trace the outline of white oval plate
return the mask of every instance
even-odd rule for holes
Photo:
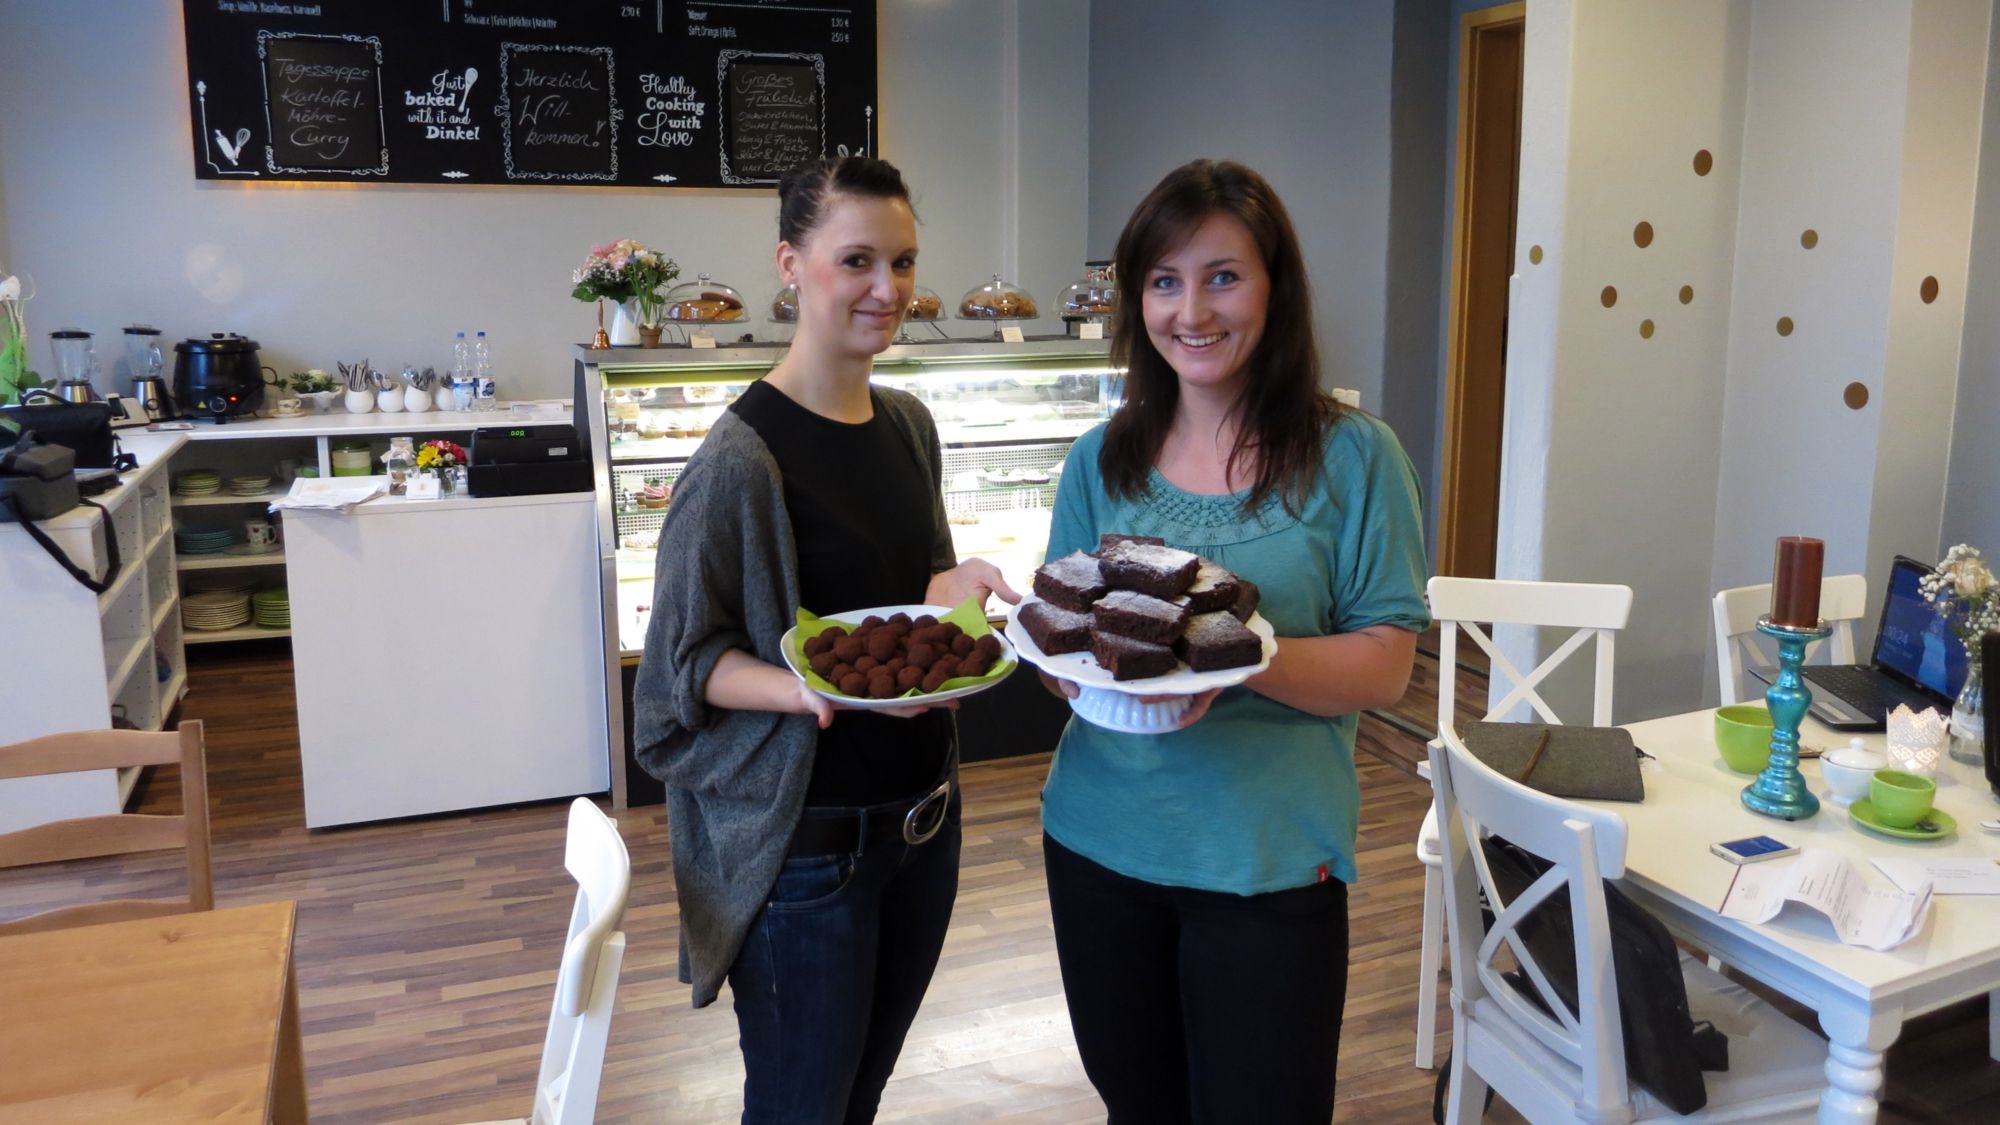
[[[1030,594],[1011,610],[1004,633],[1022,659],[1057,678],[1088,688],[1096,688],[1129,695],[1194,695],[1215,688],[1234,686],[1267,668],[1277,648],[1272,627],[1260,614],[1254,614],[1246,625],[1263,640],[1262,658],[1257,664],[1210,672],[1194,672],[1182,661],[1174,672],[1155,677],[1118,681],[1087,652],[1051,656],[1042,652],[1019,621],[1020,609],[1040,599]]]
[[[851,709],[868,710],[929,705],[978,694],[1000,683],[1018,667],[1019,657],[1005,632],[994,631],[1002,650],[995,667],[1006,669],[995,676],[989,669],[989,680],[925,695],[901,696],[880,700],[820,690],[809,683],[796,636],[798,629],[796,625],[781,637],[781,650],[789,668],[817,694]],[[952,611],[951,607],[923,605],[899,605],[855,610],[821,616],[825,620],[856,626],[872,614],[887,618],[899,612],[908,613],[912,618],[926,613],[941,618]]]

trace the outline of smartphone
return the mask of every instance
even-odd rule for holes
[[[1737,865],[1763,861],[1798,854],[1799,848],[1768,836],[1757,836],[1711,844],[1710,851],[1717,856]]]

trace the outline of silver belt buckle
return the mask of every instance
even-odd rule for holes
[[[948,777],[906,813],[902,829],[903,838],[908,845],[921,845],[934,837],[941,828],[946,818],[947,803],[950,793],[951,783]],[[918,830],[919,814],[934,805],[938,808],[936,818],[927,829]]]

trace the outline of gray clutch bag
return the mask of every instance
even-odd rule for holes
[[[1627,731],[1613,727],[1566,726],[1529,723],[1470,722],[1460,730],[1466,748],[1483,763],[1510,778],[1556,797],[1641,802],[1645,794],[1639,766],[1639,753]]]

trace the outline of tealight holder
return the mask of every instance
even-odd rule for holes
[[[1757,621],[1757,630],[1778,642],[1779,672],[1764,695],[1773,721],[1770,758],[1764,770],[1740,793],[1741,803],[1754,812],[1790,821],[1808,818],[1819,812],[1820,800],[1808,789],[1798,766],[1798,729],[1814,698],[1800,674],[1807,645],[1830,635],[1831,630],[1822,619],[1810,628],[1775,624],[1767,613]]]
[[[1932,778],[1944,759],[1949,742],[1949,723],[1947,717],[1932,708],[1914,710],[1901,703],[1886,718],[1886,749],[1890,768]]]

